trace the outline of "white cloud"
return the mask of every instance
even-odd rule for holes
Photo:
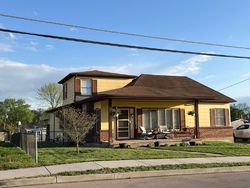
[[[71,27],[70,30],[70,31],[74,32],[72,31],[78,31],[78,29],[74,27]]]
[[[16,38],[16,36],[12,33],[8,33],[10,38],[11,39],[15,40]]]
[[[214,75],[207,75],[207,77],[206,75],[204,79],[207,79],[205,80],[216,78],[216,76]]]
[[[8,59],[0,58],[0,100],[10,97],[18,98],[22,98],[32,105],[33,108],[40,107],[42,106],[36,99],[36,90],[46,83],[51,82],[57,82],[69,73],[71,72],[91,70],[98,70],[128,74],[154,73],[159,73],[160,67],[156,68],[155,63],[147,62],[116,64],[113,66],[93,66],[62,68],[55,67],[44,64],[26,64],[21,62],[13,61]],[[175,66],[165,68],[164,72],[161,72],[161,74],[185,74],[190,73],[197,72],[201,63],[209,60],[212,58],[205,56],[193,56],[193,57],[184,61],[180,63]]]
[[[186,75],[191,73],[197,73],[200,69],[201,64],[208,61],[212,59],[212,57],[211,56],[201,55],[196,55],[192,57],[186,60],[185,60],[178,64],[174,66],[168,67],[162,71],[161,70],[161,74],[174,75]]]
[[[11,97],[18,98],[22,98],[32,105],[33,108],[40,107],[42,106],[36,99],[36,90],[46,83],[51,82],[57,82],[65,76],[70,72],[90,70],[94,70],[94,69],[113,72],[124,73],[130,73],[130,71],[134,66],[130,64],[113,66],[99,66],[79,67],[63,68],[59,68],[51,66],[44,64],[27,64],[2,58],[0,58],[0,100]]]
[[[249,77],[250,76],[250,72],[248,72],[243,75],[245,77]]]
[[[50,44],[46,44],[48,45],[45,45],[45,48],[49,50],[52,50],[56,48],[52,45]]]
[[[27,44],[26,49],[31,50],[29,51],[37,52],[38,51],[37,47],[38,43],[34,41],[30,41],[28,45]]]
[[[14,50],[12,45],[3,43],[0,43],[0,52],[13,52]]]

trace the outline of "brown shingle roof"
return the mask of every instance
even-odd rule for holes
[[[69,74],[57,83],[61,84],[63,83],[74,76],[87,77],[97,77],[114,78],[134,78],[137,76],[131,75],[123,74],[107,72],[95,70],[91,71],[79,72],[74,72]]]
[[[172,76],[150,75],[142,74],[126,86],[122,88],[112,90],[99,93],[98,94],[99,97],[121,98],[152,99],[176,99],[180,100],[181,99],[185,100],[194,99],[199,99],[204,101],[219,102],[235,102],[235,100],[224,95],[206,86],[187,77],[181,76]]]

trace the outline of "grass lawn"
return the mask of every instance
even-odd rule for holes
[[[211,142],[213,141],[209,142],[205,142],[201,145],[195,146],[183,146],[165,147],[161,147],[161,149],[166,150],[179,151],[183,151],[200,152],[209,153],[220,154],[226,156],[249,156],[250,154],[250,145],[237,143],[216,142]]]
[[[102,148],[80,148],[80,154],[75,153],[75,147],[47,147],[43,148],[39,148],[39,165],[48,165],[59,164],[70,163],[90,161],[111,160],[115,160],[138,159],[148,159],[171,158],[180,158],[201,157],[205,157],[208,155],[201,154],[179,153],[165,150],[159,151],[160,150],[144,149],[124,149]]]
[[[0,142],[0,170],[13,169],[29,167],[33,167],[36,166],[36,165],[32,158],[23,151],[15,146],[13,144],[9,143]]]
[[[63,176],[74,176],[78,175],[95,174],[103,174],[118,173],[129,172],[146,171],[169,170],[185,169],[210,168],[227,167],[246,166],[250,166],[250,163],[248,162],[243,162],[239,163],[218,163],[198,164],[186,164],[172,165],[168,165],[148,166],[130,167],[110,168],[106,168],[94,170],[79,171],[75,171],[63,172],[57,174],[53,174],[50,176],[56,176],[54,175]]]

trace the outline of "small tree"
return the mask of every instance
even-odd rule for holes
[[[56,115],[58,116],[61,121],[63,121],[62,125],[64,129],[65,134],[70,137],[70,139],[76,143],[76,150],[78,154],[79,152],[79,145],[80,143],[84,143],[85,138],[87,134],[94,126],[96,122],[96,118],[95,114],[90,114],[83,112],[82,112],[78,109],[76,109],[72,107],[66,107],[68,108],[64,108],[58,111]]]
[[[37,94],[37,98],[42,101],[47,103],[49,106],[49,108],[55,108],[61,105],[62,103],[62,89],[60,85],[56,83],[49,83],[42,86],[42,87],[38,89]]]

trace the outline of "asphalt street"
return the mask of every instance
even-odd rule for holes
[[[250,186],[250,172],[239,172],[235,173],[216,173],[212,174],[192,175],[171,176],[148,178],[131,179],[99,181],[85,182],[70,183],[58,184],[43,185],[33,186],[27,186],[25,187],[34,188],[69,188],[67,187],[76,188],[109,188],[113,187],[126,188],[130,187],[131,188],[164,188],[216,188],[246,188]]]

